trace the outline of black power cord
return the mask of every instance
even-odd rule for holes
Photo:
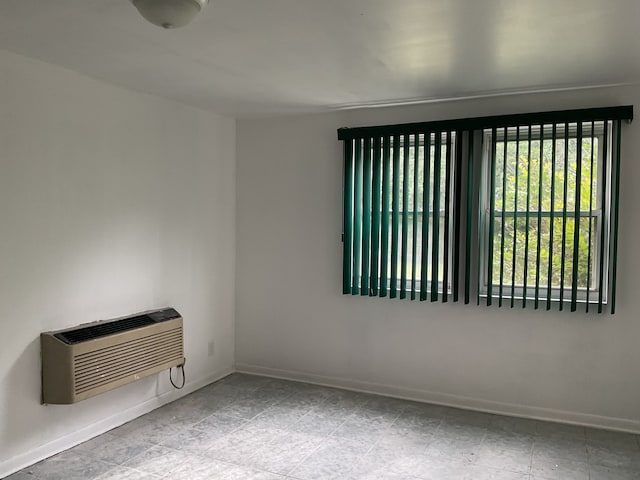
[[[186,377],[184,367],[185,363],[181,364],[176,367],[177,369],[181,369],[182,373],[182,384],[178,387],[174,382],[172,376],[172,366],[169,370],[169,378],[171,383],[174,388],[178,389],[182,389],[185,385],[186,381]]]

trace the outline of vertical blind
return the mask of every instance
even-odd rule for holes
[[[454,251],[452,247],[459,236],[460,229],[455,226],[460,217],[455,215],[459,201],[459,182],[454,182],[458,159],[454,154],[457,135],[455,131],[419,132],[358,138],[345,142],[344,229],[344,293],[405,298],[436,301],[440,298],[446,303],[453,284],[453,297],[457,301],[457,269],[453,267]]]
[[[462,293],[467,304],[473,295],[481,303],[551,309],[552,304],[575,311],[579,303],[596,304],[599,313],[607,303],[612,314],[615,310],[620,156],[622,121],[633,119],[632,106],[474,118],[387,126],[338,129],[338,138],[344,142],[343,285],[344,294],[441,301],[458,301]]]

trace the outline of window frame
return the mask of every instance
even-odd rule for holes
[[[580,217],[596,218],[595,243],[593,249],[591,279],[595,287],[589,289],[589,304],[597,304],[602,289],[602,303],[607,305],[608,275],[603,276],[604,287],[597,284],[600,274],[600,254],[606,252],[601,267],[608,272],[610,257],[610,241],[611,203],[609,194],[602,198],[602,181],[606,182],[606,190],[610,191],[611,177],[613,125],[611,121],[595,122],[594,132],[589,132],[588,137],[584,133],[584,127],[592,122],[583,122],[583,140],[590,137],[597,139],[597,154],[594,158],[597,174],[594,183],[596,194],[595,208],[585,213],[581,207]],[[478,201],[477,209],[480,214],[479,231],[477,236],[479,257],[478,264],[481,281],[478,286],[478,296],[484,299],[488,297],[489,236],[490,232],[489,224],[491,220],[490,197],[491,179],[492,129],[485,129],[481,132],[482,146],[480,176],[480,194],[476,197]],[[577,140],[577,122],[557,123],[556,140]],[[527,142],[528,126],[507,127],[507,143],[517,142],[517,129],[521,131],[519,142]],[[567,298],[560,299],[560,285],[551,287],[551,303],[567,303]],[[513,299],[521,302],[524,298],[524,285],[515,283]],[[543,141],[553,140],[552,124],[543,124]],[[578,287],[576,302],[587,303],[587,287]],[[538,298],[547,301],[549,286],[540,284],[538,288]],[[532,142],[540,140],[540,125],[530,126]],[[527,285],[526,302],[535,301],[535,285]],[[498,128],[496,138],[496,145],[504,143],[504,128]],[[493,282],[491,298],[499,299],[498,289],[501,284]],[[605,228],[604,249],[601,248],[601,237],[598,233]],[[502,287],[511,291],[512,285],[509,278],[507,282],[502,282]],[[494,208],[494,222],[501,216],[502,210]],[[517,214],[527,214],[533,217],[537,210],[521,211]],[[607,153],[604,144],[605,128],[610,141],[606,143]],[[606,173],[607,178],[603,180],[603,164],[607,163]],[[566,216],[573,216],[576,210],[565,210]],[[551,211],[542,211],[543,217],[551,217]],[[516,215],[511,211],[505,211],[510,218]],[[511,293],[502,297],[511,300]],[[522,133],[523,128],[525,132],[524,140]]]

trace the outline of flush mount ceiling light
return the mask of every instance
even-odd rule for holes
[[[209,4],[209,0],[131,0],[133,4],[144,18],[152,24],[165,28],[176,28],[189,24],[205,5]]]

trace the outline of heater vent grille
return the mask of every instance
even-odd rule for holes
[[[88,326],[65,331],[55,334],[56,338],[61,340],[68,344],[74,344],[111,335],[160,322],[169,320],[180,316],[176,310],[172,309],[167,309],[146,314],[133,316],[118,320],[102,322],[98,322]]]
[[[159,364],[163,364],[176,358],[182,358],[183,337],[181,327],[169,331],[151,335],[135,340],[128,341],[113,347],[104,348],[99,350],[78,355],[74,357],[75,382],[75,393],[80,394],[95,388],[106,385],[112,382],[136,375],[140,372]]]

